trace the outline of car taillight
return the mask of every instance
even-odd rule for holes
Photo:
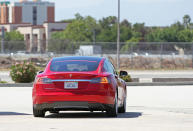
[[[36,79],[35,83],[38,84],[48,84],[52,83],[52,80],[48,78],[36,78]]]
[[[91,83],[101,83],[105,84],[106,83],[110,83],[107,77],[100,77],[92,79],[91,78]]]
[[[100,84],[101,83],[109,83],[109,82],[107,78],[108,77],[102,77],[101,80]]]

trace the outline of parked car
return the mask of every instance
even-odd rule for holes
[[[92,56],[98,54],[102,54],[102,50],[101,46],[95,45],[80,45],[79,49],[76,51],[76,55],[81,56]]]
[[[62,57],[60,58],[53,58],[48,64],[45,70],[40,72],[36,77],[33,87],[33,95],[32,93],[33,101],[33,113],[34,117],[44,117],[46,111],[50,111],[50,113],[59,113],[59,111],[73,110],[92,111],[106,111],[106,114],[111,117],[116,117],[118,113],[125,113],[126,109],[126,98],[127,94],[125,82],[119,78],[113,66],[109,60],[105,58],[97,57]],[[122,71],[120,74],[127,75],[127,72]]]
[[[17,50],[16,55],[26,55],[26,51],[18,51]]]

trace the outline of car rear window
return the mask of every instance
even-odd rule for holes
[[[57,60],[53,60],[51,63],[50,70],[54,72],[85,72],[98,70],[97,69],[100,61],[96,61],[80,60],[65,60],[61,61]]]

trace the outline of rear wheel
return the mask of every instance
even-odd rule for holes
[[[119,113],[125,113],[126,111],[126,98],[124,98],[124,100],[123,104],[119,109]]]
[[[118,97],[117,99],[117,93],[115,96],[115,102],[113,106],[113,108],[111,108],[111,109],[106,111],[107,116],[112,117],[117,117],[118,111],[118,106],[117,101]]]
[[[41,110],[39,110],[33,107],[33,113],[34,117],[44,117],[45,115],[45,111]]]

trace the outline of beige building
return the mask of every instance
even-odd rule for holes
[[[52,32],[61,31],[65,30],[66,27],[68,23],[62,23],[58,22],[48,23],[47,22],[42,25],[23,24],[0,24],[0,30],[3,26],[6,32],[9,32],[15,30],[20,32],[20,33],[24,35],[24,38],[26,42],[26,47],[27,47],[26,51],[29,52],[41,52],[43,53],[47,51],[48,49],[48,42],[51,37]]]
[[[24,35],[24,38],[26,42],[27,52],[39,52],[43,53],[48,51],[48,42],[51,37],[52,32],[61,31],[65,30],[67,23],[62,23],[56,22],[54,23],[45,23],[42,25],[36,26],[32,25],[30,26],[28,25],[18,26],[16,30],[20,32],[20,33]]]

